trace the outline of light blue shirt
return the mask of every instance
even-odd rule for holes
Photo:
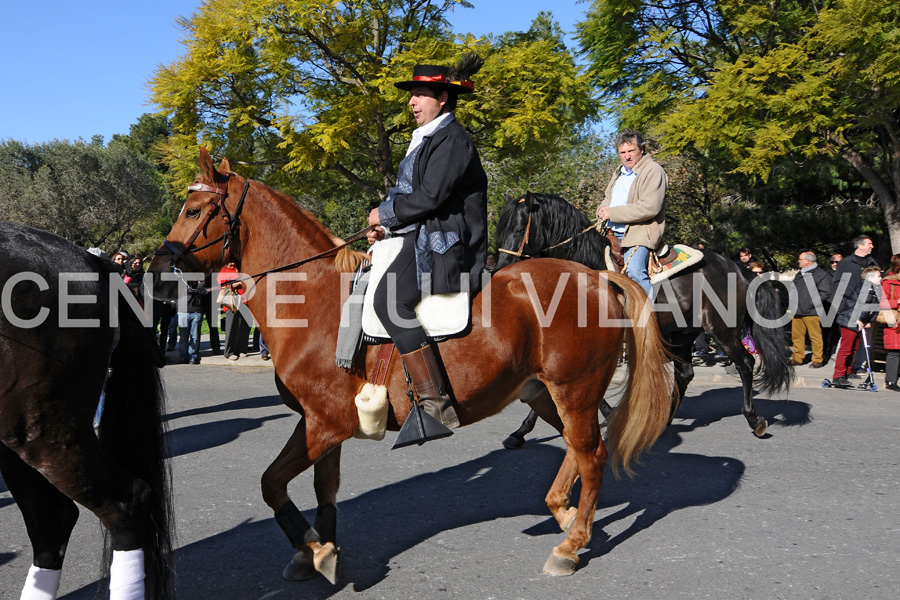
[[[622,171],[615,183],[609,207],[626,206],[630,190],[636,179],[636,172],[623,166]],[[608,225],[611,231],[620,238],[624,235],[627,225],[622,223],[617,223],[610,220]]]

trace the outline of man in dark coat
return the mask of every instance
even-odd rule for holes
[[[812,252],[804,252],[799,255],[798,262],[799,270],[793,279],[798,300],[798,304],[792,320],[793,365],[801,365],[805,356],[806,337],[809,336],[812,352],[811,368],[821,368],[824,364],[824,343],[819,315],[824,314],[825,306],[831,299],[832,277],[830,272],[818,266],[816,255]]]
[[[374,294],[374,309],[401,355],[423,411],[443,424],[439,438],[450,434],[449,428],[459,426],[438,361],[414,312],[424,290],[436,294],[463,291],[479,291],[487,253],[487,178],[472,139],[452,114],[458,95],[472,92],[475,86],[467,79],[480,68],[482,60],[474,55],[467,55],[455,69],[424,64],[414,68],[412,80],[394,84],[411,93],[409,105],[418,124],[399,170],[397,184],[389,190],[387,199],[369,214],[369,224],[376,227],[369,234],[370,243],[383,239],[386,233],[403,238],[402,250],[386,271]]]
[[[862,329],[870,326],[877,316],[882,292],[882,277],[878,265],[865,267],[861,272],[860,281],[846,291],[842,298],[834,297],[833,302],[840,302],[837,318],[837,322],[841,328],[841,337],[839,350],[835,358],[832,384],[838,387],[850,385],[849,377],[853,370],[852,362],[859,346],[859,336]]]
[[[871,266],[878,266],[876,261],[871,257],[874,247],[872,240],[867,234],[861,234],[853,239],[852,244],[854,252],[841,260],[833,271],[832,298],[835,303],[841,298],[856,287],[862,280],[862,272],[864,268]],[[861,366],[865,356],[859,356],[853,363],[853,368],[847,377],[860,378],[855,373]],[[842,335],[839,329],[838,338]]]
[[[849,290],[853,288],[862,281],[862,270],[869,266],[877,266],[877,262],[870,256],[875,247],[869,235],[863,234],[854,238],[852,244],[855,252],[840,261],[833,273],[833,278],[831,296],[835,298],[841,298]]]

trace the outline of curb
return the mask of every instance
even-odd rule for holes
[[[183,366],[187,367],[204,366],[224,366],[268,368],[275,369],[272,360],[264,361],[260,356],[260,352],[250,352],[245,356],[233,361],[226,359],[222,353],[213,354],[209,341],[208,333],[201,336],[200,353],[199,351],[201,361],[199,365],[183,365],[178,349],[165,352],[165,358],[166,366]],[[220,345],[224,347],[224,342]]]
[[[253,352],[234,361],[228,360],[221,354],[213,354],[209,342],[208,334],[204,334],[201,338],[200,356],[201,360],[200,366],[218,366],[268,368],[274,370],[273,360],[263,361],[258,352]],[[693,379],[690,385],[700,385],[741,386],[741,381],[733,366],[724,366],[720,364],[715,364],[710,366],[695,366]],[[830,379],[833,372],[831,362],[827,362],[824,367],[813,369],[807,364],[795,368],[795,378],[790,387],[809,388],[821,388],[823,379]],[[180,357],[177,350],[165,352],[166,365],[180,366]],[[617,370],[616,381],[624,378],[625,368],[620,366]],[[878,383],[876,374],[876,384],[880,386]]]

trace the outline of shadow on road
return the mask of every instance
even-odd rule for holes
[[[565,455],[560,448],[533,441],[518,453],[500,449],[478,459],[375,489],[339,504],[339,540],[345,559],[337,588],[319,578],[298,584],[281,582],[278,575],[290,555],[284,536],[272,519],[248,523],[178,550],[179,572],[203,572],[210,563],[220,565],[222,576],[229,580],[228,589],[238,591],[237,597],[281,597],[261,594],[260,581],[270,582],[272,590],[285,590],[294,595],[302,590],[304,598],[325,599],[351,584],[357,593],[373,587],[388,576],[392,559],[444,531],[522,515],[547,516],[548,511],[543,499]],[[593,542],[582,556],[582,566],[663,518],[683,508],[717,502],[737,489],[745,466],[734,458],[675,453],[671,450],[681,443],[681,431],[670,427],[633,479],[617,480],[607,471],[601,491]],[[546,553],[564,537],[549,515],[545,521],[523,532],[534,537],[549,536]],[[209,591],[210,582],[181,580],[179,596]],[[638,515],[623,532],[611,538],[603,528]],[[602,515],[623,503],[624,508]],[[309,510],[306,516],[311,522],[315,515]],[[486,543],[490,540],[471,540],[475,543]]]
[[[742,390],[739,386],[706,391],[697,396],[690,396],[684,399],[675,415],[675,419],[694,420],[689,430],[704,427],[730,417],[743,418],[741,412]],[[783,426],[802,426],[812,422],[811,405],[804,402],[776,399],[767,399],[756,396],[753,401],[758,414],[766,419],[770,425]]]
[[[280,395],[270,395],[243,399],[226,402],[205,407],[201,407],[168,414],[163,419],[170,422],[176,419],[192,416],[204,415],[230,411],[255,409],[279,406],[283,404]]]
[[[291,553],[284,535],[272,519],[245,523],[177,550],[178,597],[214,597],[217,592],[228,598],[287,598],[302,593],[304,598],[327,599],[348,586],[358,593],[375,586],[389,575],[394,558],[445,531],[522,515],[547,516],[545,520],[523,532],[531,537],[547,537],[546,554],[564,538],[543,501],[565,454],[560,448],[543,443],[547,439],[530,441],[521,451],[499,449],[477,459],[387,485],[340,502],[338,540],[345,558],[337,587],[320,578],[298,584],[281,581],[280,573]],[[601,490],[592,541],[581,557],[581,568],[680,509],[719,502],[737,490],[745,470],[744,462],[729,456],[709,456],[676,452],[684,435],[728,417],[740,417],[740,389],[728,390],[717,390],[687,399],[652,451],[647,454],[634,479],[615,479],[607,469]],[[180,454],[230,441],[243,432],[279,415],[255,419],[236,419],[173,431],[175,449]],[[757,399],[758,410],[774,425],[795,426],[811,422],[810,405],[799,402]],[[231,409],[264,406],[269,398],[258,398],[231,404]],[[65,597],[71,600],[90,599],[94,589],[92,585]],[[314,509],[304,513],[311,522],[314,518]],[[579,490],[577,484],[572,494],[576,502]],[[471,540],[476,544],[499,540]]]
[[[168,440],[172,457],[188,454],[227,444],[235,440],[242,434],[259,428],[268,421],[298,416],[287,408],[283,412],[255,418],[238,417],[199,424],[177,427],[173,422],[179,419],[193,416],[273,407],[282,405],[280,397],[276,395],[244,399],[173,413],[167,416],[171,429],[168,435]]]

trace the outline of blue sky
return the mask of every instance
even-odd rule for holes
[[[67,0],[19,0],[3,3],[3,31],[0,38],[0,137],[34,144],[54,139],[89,140],[97,133],[107,141],[116,133],[126,133],[141,114],[155,110],[149,103],[147,82],[158,65],[170,63],[183,53],[182,34],[175,22],[179,15],[190,16],[201,4],[201,0],[152,0],[148,2],[133,2],[129,0],[90,0],[86,2]],[[546,0],[471,0],[474,9],[455,9],[450,19],[456,31],[468,31],[477,35],[526,30],[541,9],[551,11],[564,30],[571,34],[577,21],[581,21],[589,4],[572,0],[556,3]]]

